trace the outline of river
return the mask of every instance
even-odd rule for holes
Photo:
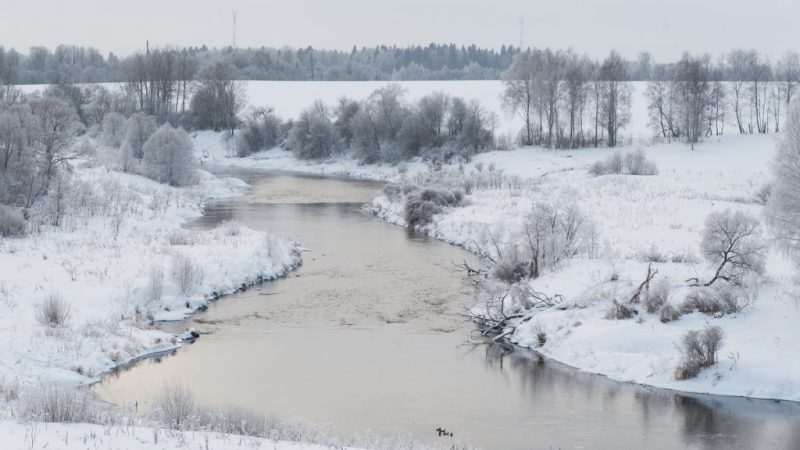
[[[176,332],[192,326],[203,333],[201,339],[166,358],[149,359],[106,378],[94,388],[101,397],[125,407],[144,405],[167,380],[178,380],[192,389],[198,402],[220,405],[237,404],[263,412],[326,425],[345,436],[367,431],[393,435],[412,434],[416,439],[447,442],[434,431],[440,426],[454,433],[454,438],[490,449],[598,448],[800,449],[800,406],[794,403],[689,395],[610,381],[603,377],[581,373],[527,351],[503,345],[489,345],[469,338],[471,329],[459,313],[472,302],[472,288],[463,270],[453,264],[467,260],[473,266],[481,263],[466,251],[385,223],[360,210],[382,186],[374,182],[238,170],[231,173],[252,185],[244,197],[209,204],[204,215],[187,226],[206,229],[226,220],[236,220],[250,227],[293,238],[307,248],[302,267],[285,279],[224,298],[185,322],[164,324],[162,328]]]

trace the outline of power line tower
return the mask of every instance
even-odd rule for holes
[[[237,19],[238,14],[237,11],[233,11],[232,14],[232,36],[233,34],[232,44],[233,48],[236,48],[237,44],[236,45]]]

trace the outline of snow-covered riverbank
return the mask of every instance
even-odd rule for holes
[[[215,297],[234,292],[242,285],[281,277],[300,263],[299,251],[295,243],[232,223],[207,231],[186,230],[181,226],[187,219],[201,215],[204,200],[234,195],[242,190],[243,182],[232,179],[220,179],[203,172],[200,184],[191,188],[171,188],[137,176],[111,171],[103,167],[80,167],[75,169],[62,223],[57,227],[46,227],[23,238],[0,239],[0,299],[6,312],[0,319],[0,378],[6,386],[49,384],[85,385],[115,367],[142,356],[180,347],[179,338],[148,327],[151,321],[179,319],[204,306]],[[44,325],[39,317],[42,305],[49,300],[60,299],[68,310],[66,324],[59,326]]]
[[[366,166],[344,157],[321,162],[299,161],[278,148],[243,159],[227,158],[225,144],[210,134],[195,137],[211,164],[375,179],[393,182],[462,189],[471,183],[461,207],[447,207],[423,228],[433,236],[480,254],[493,245],[507,246],[520,238],[520,229],[534,202],[544,199],[576,204],[593,226],[591,255],[569,260],[529,282],[532,289],[551,295],[561,294],[565,300],[553,308],[536,309],[511,322],[515,329],[509,340],[579,369],[605,375],[613,379],[690,392],[794,400],[800,400],[800,358],[800,331],[793,268],[777,251],[769,251],[766,273],[749,293],[755,300],[740,313],[713,316],[693,311],[670,323],[662,323],[658,314],[642,313],[629,320],[606,319],[612,301],[626,298],[645,277],[649,265],[658,270],[656,282],[664,278],[671,288],[670,303],[677,307],[690,290],[685,279],[710,276],[712,269],[701,256],[700,247],[705,218],[712,211],[741,210],[761,218],[766,184],[770,177],[770,165],[777,137],[773,136],[727,136],[702,143],[694,151],[684,144],[665,144],[645,148],[646,156],[658,165],[658,176],[590,175],[588,166],[611,155],[612,149],[591,149],[568,151],[528,149],[480,154],[469,163],[431,173],[424,163],[418,161],[396,166]],[[720,325],[726,334],[717,365],[703,371],[698,378],[679,382],[673,375],[681,355],[677,345],[687,330],[701,329],[707,325]],[[406,225],[406,196],[382,194],[370,205],[375,214],[397,225]],[[546,333],[546,344],[539,344],[539,332]]]

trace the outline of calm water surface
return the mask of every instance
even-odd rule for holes
[[[470,342],[470,328],[458,313],[471,303],[471,286],[453,262],[480,263],[463,250],[403,230],[360,212],[360,207],[382,187],[377,183],[284,174],[237,171],[233,174],[253,186],[245,197],[210,205],[205,215],[190,225],[197,228],[213,227],[223,220],[233,220],[294,239],[308,249],[302,267],[287,278],[222,300],[186,322],[163,325],[174,332],[193,326],[205,336],[170,357],[147,360],[106,379],[94,389],[104,398],[124,406],[146,403],[165,381],[178,380],[191,388],[200,402],[223,405],[234,403],[266,412],[331,426],[344,436],[369,430],[382,434],[413,434],[417,439],[439,441],[434,429],[440,426],[454,432],[455,437],[489,449],[597,448],[800,449],[800,405],[789,403],[686,395],[619,383],[577,372],[518,348]]]

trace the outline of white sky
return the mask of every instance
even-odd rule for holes
[[[93,46],[105,53],[111,51],[123,55],[144,47],[147,38],[154,45],[191,45],[226,46],[232,41],[231,11],[238,10],[238,46],[282,46],[350,49],[354,45],[396,44],[400,45],[450,42],[499,48],[502,43],[519,44],[520,18],[525,17],[524,42],[526,46],[562,48],[570,47],[596,57],[603,56],[613,47],[630,59],[647,49],[660,61],[677,59],[684,50],[719,54],[736,47],[755,48],[774,57],[788,49],[800,47],[800,0],[405,0],[6,0],[0,0],[0,36],[0,45],[25,50],[35,44],[52,48],[61,43]]]

